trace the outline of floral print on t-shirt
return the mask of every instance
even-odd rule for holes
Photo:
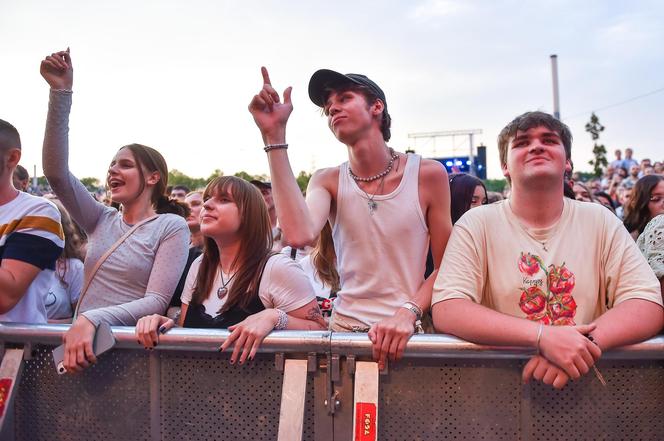
[[[547,267],[539,256],[529,253],[521,252],[518,262],[518,268],[522,276],[523,285],[520,289],[521,293],[519,303],[520,308],[526,315],[529,320],[536,321],[549,325],[575,325],[574,318],[577,306],[572,293],[575,286],[575,276],[564,264],[557,266],[552,264]]]

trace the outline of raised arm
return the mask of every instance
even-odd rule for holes
[[[274,201],[278,219],[288,245],[298,248],[308,245],[313,244],[328,217],[331,199],[328,192],[313,179],[314,183],[310,183],[313,198],[309,204],[304,200],[292,170],[286,148],[274,148],[267,151]],[[261,133],[263,141],[266,146],[282,146],[286,144],[286,128],[288,119],[293,109],[291,98],[291,86],[283,92],[283,102],[278,94],[272,86],[267,69],[262,66],[263,86],[259,94],[255,95],[249,105],[249,110]]]
[[[46,57],[41,63],[40,72],[51,88],[43,148],[42,161],[44,173],[55,193],[76,222],[87,232],[93,231],[99,218],[104,210],[104,206],[96,201],[78,179],[70,173],[68,163],[68,131],[69,115],[72,102],[73,70],[69,50],[58,52]]]

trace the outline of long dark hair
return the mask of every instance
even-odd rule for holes
[[[458,173],[450,175],[449,179],[451,199],[451,212],[452,224],[455,224],[464,213],[469,210],[474,192],[476,187],[480,186],[484,189],[485,199],[487,196],[486,187],[480,179],[465,173]]]
[[[631,198],[624,208],[624,224],[629,232],[637,231],[641,234],[650,220],[649,201],[653,190],[660,182],[664,180],[664,177],[659,175],[648,175],[639,179],[634,186]]]
[[[320,281],[325,285],[331,288],[331,292],[338,292],[340,289],[340,277],[336,268],[336,255],[333,240],[331,227],[328,221],[326,222],[310,255],[312,264]]]
[[[272,235],[268,212],[261,194],[259,190],[251,184],[243,179],[231,176],[222,176],[214,179],[207,186],[203,195],[204,201],[214,196],[226,195],[237,205],[240,218],[239,234],[242,245],[239,253],[230,267],[237,269],[233,284],[230,288],[227,299],[219,313],[224,312],[236,306],[246,310],[253,300],[257,297],[263,268],[271,255],[272,241]],[[211,292],[217,272],[220,268],[220,251],[212,238],[204,236],[204,252],[197,276],[192,296],[192,303],[201,304],[207,299]]]

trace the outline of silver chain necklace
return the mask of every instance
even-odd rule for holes
[[[224,281],[223,272],[220,265],[220,274],[222,286],[218,288],[217,292],[217,296],[219,299],[223,299],[227,294],[229,290],[228,286],[231,282],[237,273],[237,272],[232,275],[228,280],[229,281]]]
[[[366,182],[371,182],[384,177],[391,171],[395,160],[399,157],[392,148],[389,148],[389,152],[391,157],[385,170],[375,175],[365,178],[355,175],[350,167],[350,163],[348,168],[349,174],[355,181]]]

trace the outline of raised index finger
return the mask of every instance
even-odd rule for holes
[[[271,85],[271,82],[267,68],[263,66],[262,68],[261,66],[261,71],[264,83],[265,84]]]

